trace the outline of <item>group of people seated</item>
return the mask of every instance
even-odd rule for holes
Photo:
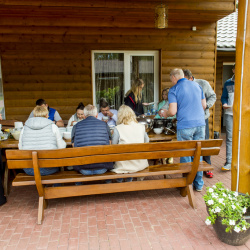
[[[98,114],[96,107],[90,104],[84,106],[81,102],[76,109],[76,113],[69,119],[68,126],[74,125],[71,134],[72,147],[80,147],[100,145],[139,143],[149,142],[148,136],[145,130],[145,126],[137,122],[135,113],[128,105],[123,105],[117,110],[110,109],[108,103],[103,99],[100,104],[100,113]],[[40,99],[36,103],[37,105],[31,113],[29,118],[25,123],[24,127],[20,134],[19,145],[19,149],[24,150],[31,150],[56,149],[65,148],[66,144],[62,137],[58,128],[62,123],[62,119],[56,110],[49,107],[44,100]],[[145,169],[148,165],[148,160],[142,160],[136,160],[82,165],[80,166],[73,166],[74,169],[84,175],[102,174],[109,170],[118,173],[133,173]],[[41,175],[49,175],[58,172],[60,168],[40,168]],[[34,175],[33,169],[23,169],[29,175]],[[111,135],[110,126],[115,126],[112,137]],[[132,181],[132,178],[126,178],[125,181]],[[122,182],[124,179],[117,179],[117,182]]]

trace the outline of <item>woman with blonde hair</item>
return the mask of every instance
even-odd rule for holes
[[[123,104],[118,111],[118,116],[117,125],[114,131],[112,139],[112,144],[121,144],[140,143],[149,142],[148,136],[145,130],[145,126],[137,122],[135,114],[131,108]],[[141,160],[137,160],[121,161],[115,162],[114,169],[110,171],[118,173],[132,173],[140,171],[148,167],[148,162],[145,158]],[[132,181],[132,178],[128,178],[124,181]],[[118,182],[122,182],[123,179],[117,179]]]
[[[131,89],[126,93],[124,101],[125,105],[129,106],[134,112],[136,115],[137,116],[144,114],[144,112],[142,100],[142,90],[144,86],[145,85],[143,80],[141,79],[136,79],[133,83]]]
[[[20,150],[46,150],[51,149],[66,148],[66,142],[62,138],[60,134],[59,130],[52,120],[48,119],[49,113],[47,107],[41,106],[36,106],[33,111],[34,117],[30,118],[26,121],[24,126],[20,134],[19,142],[18,146]],[[43,176],[52,174],[58,172],[60,169],[56,167],[54,168],[40,168],[40,174]],[[29,175],[34,175],[34,170],[26,168],[24,172]]]

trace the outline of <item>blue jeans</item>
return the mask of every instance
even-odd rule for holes
[[[209,119],[208,117],[205,121],[206,125],[205,130],[205,139],[208,140],[209,138]],[[203,160],[209,164],[210,166],[211,164],[211,156],[203,156]]]
[[[93,175],[102,174],[106,172],[108,170],[106,169],[94,169],[92,170],[80,169],[79,172],[84,175]],[[77,186],[82,185],[82,182],[76,182],[75,185]]]
[[[233,116],[231,115],[225,114],[225,118],[226,132],[226,164],[231,164],[232,158],[232,142],[233,126]]]
[[[57,172],[59,172],[60,168],[56,167],[54,168],[40,168],[40,172],[41,176],[44,176],[53,174]],[[34,170],[30,168],[26,168],[28,169],[23,169],[25,173],[29,175],[34,176]]]
[[[205,126],[201,126],[197,127],[177,130],[177,139],[178,141],[197,140],[204,140],[205,136]],[[203,176],[203,172],[199,171],[201,172],[197,172],[196,176],[193,182],[194,187],[197,189],[202,189],[204,182],[202,178]],[[181,163],[190,162],[194,161],[193,160],[193,157],[187,156],[189,157],[181,157],[180,160]],[[202,161],[202,155],[200,160]]]
[[[106,172],[108,170],[106,169],[96,169],[90,170],[82,169],[78,171],[80,172],[80,173],[84,175],[93,175],[102,174]]]

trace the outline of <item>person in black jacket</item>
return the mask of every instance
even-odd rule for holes
[[[128,106],[135,112],[136,116],[138,116],[144,114],[144,112],[142,100],[142,90],[144,86],[145,85],[143,80],[141,79],[136,79],[133,83],[131,88],[126,94],[124,100],[124,104]]]

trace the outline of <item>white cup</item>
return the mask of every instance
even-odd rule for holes
[[[67,132],[71,132],[73,128],[73,126],[69,126],[71,127],[66,127],[66,130]]]
[[[20,129],[23,128],[23,123],[21,122],[15,122],[14,124],[16,129]]]
[[[2,124],[0,124],[0,133],[2,130]]]
[[[110,118],[107,116],[103,116],[102,120],[103,118],[103,121],[106,121]]]

